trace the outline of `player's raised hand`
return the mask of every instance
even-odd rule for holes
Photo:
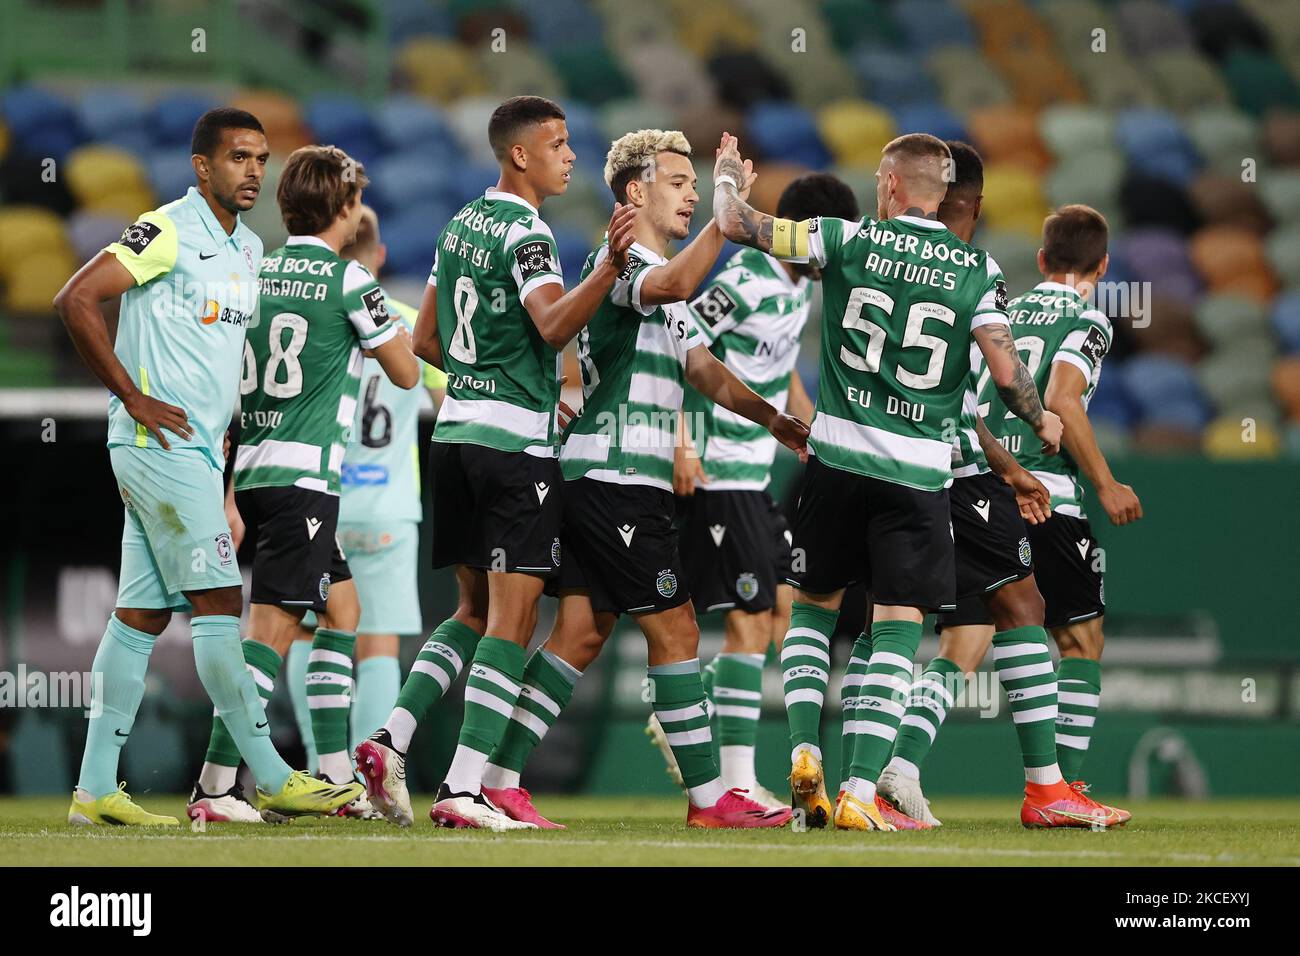
[[[1040,425],[1035,430],[1043,445],[1043,454],[1048,455],[1053,455],[1059,452],[1063,429],[1063,425],[1060,418],[1053,412],[1044,409]]]
[[[129,415],[156,437],[164,449],[170,450],[170,445],[163,434],[164,428],[187,440],[192,437],[193,431],[188,422],[187,413],[181,408],[141,394],[124,404]]]
[[[614,211],[609,222],[607,232],[610,264],[621,274],[627,263],[628,250],[635,240],[634,227],[637,215],[637,209],[632,203],[624,204],[616,202]]]
[[[1050,494],[1044,485],[1027,470],[1018,466],[1002,477],[1013,488],[1022,519],[1031,524],[1039,524],[1045,522],[1051,515]]]
[[[1131,486],[1116,481],[1110,485],[1098,488],[1097,492],[1099,500],[1113,524],[1122,525],[1135,521],[1143,517],[1143,510],[1139,499]]]
[[[751,188],[757,177],[751,161],[741,157],[738,138],[724,131],[719,146],[715,151],[715,167],[713,177],[715,184],[721,175],[728,175],[739,184],[738,195],[743,200],[747,200]]]
[[[801,462],[806,463],[808,455],[807,450],[807,439],[809,435],[809,427],[799,419],[787,414],[781,413],[771,420],[769,428],[770,433],[782,444],[796,452]]]

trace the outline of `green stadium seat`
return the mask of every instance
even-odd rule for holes
[[[1273,401],[1268,378],[1264,373],[1270,368],[1276,357],[1276,347],[1270,336],[1257,336],[1239,340],[1216,350],[1198,364],[1196,374],[1200,386],[1219,412],[1275,419],[1277,415],[1277,407]]]
[[[899,134],[891,114],[882,108],[864,100],[852,99],[841,99],[827,104],[817,111],[817,126],[823,140],[830,150],[835,162],[841,165],[874,168],[878,165],[882,147]]]
[[[1300,223],[1292,223],[1275,230],[1267,239],[1267,253],[1270,264],[1277,275],[1293,280],[1300,275]]]
[[[821,12],[835,44],[845,54],[863,41],[872,41],[888,46],[896,46],[902,42],[902,34],[890,11],[890,4],[881,0],[825,0],[821,6]]]
[[[1228,56],[1223,68],[1226,80],[1238,105],[1242,110],[1255,115],[1262,115],[1272,108],[1300,109],[1300,91],[1295,80],[1278,61],[1268,55],[1252,51],[1238,49]]]
[[[1043,192],[1048,206],[1053,208],[1070,203],[1083,203],[1098,209],[1107,219],[1113,233],[1121,206],[1120,197],[1125,171],[1125,161],[1117,149],[1103,147],[1075,152],[1068,155],[1048,173],[1043,182]]]
[[[1300,224],[1300,169],[1289,169],[1273,168],[1262,172],[1259,178],[1259,190],[1265,206],[1279,223],[1289,225]]]
[[[996,72],[978,51],[965,47],[946,47],[933,51],[926,59],[926,67],[939,89],[944,106],[955,113],[963,114],[976,110],[1005,104],[1011,102],[1011,91],[1005,79]]]
[[[610,143],[629,131],[640,129],[649,128],[669,129],[674,127],[675,114],[669,107],[637,97],[630,97],[610,102],[601,107],[599,113],[599,125]]]
[[[1038,238],[1031,238],[1024,232],[998,230],[989,223],[981,227],[974,238],[974,244],[986,250],[1002,269],[1010,295],[1015,296],[1029,290],[1041,280],[1036,264],[1036,255],[1040,244]]]
[[[1067,161],[1072,155],[1114,148],[1114,117],[1109,111],[1084,104],[1057,104],[1046,108],[1039,116],[1039,134],[1041,139],[1058,161]]]
[[[558,50],[551,54],[551,62],[566,88],[568,96],[583,99],[594,106],[628,96],[632,89],[631,83],[618,62],[605,47],[600,46]]]
[[[1146,61],[1145,66],[1161,97],[1170,109],[1181,111],[1211,107],[1227,107],[1231,105],[1231,96],[1220,74],[1211,61],[1192,50],[1161,52]]]
[[[1265,305],[1253,299],[1235,294],[1206,294],[1195,306],[1194,317],[1197,328],[1206,340],[1218,347],[1226,347],[1237,341],[1248,338],[1266,337],[1269,333],[1269,314]]]
[[[1197,109],[1184,118],[1184,128],[1199,152],[1216,172],[1240,178],[1243,170],[1242,161],[1247,158],[1254,158],[1257,164],[1262,164],[1260,130],[1257,120],[1231,106],[1223,106]],[[1262,178],[1261,171],[1257,168],[1256,173]]]
[[[1138,106],[1162,106],[1162,101],[1151,83],[1144,77],[1135,64],[1122,50],[1112,48],[1108,53],[1095,55],[1080,62],[1077,67],[1081,79],[1090,100],[1095,106],[1106,109],[1115,110]]]

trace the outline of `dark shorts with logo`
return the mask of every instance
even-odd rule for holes
[[[1045,627],[1052,628],[1086,620],[1103,615],[1105,610],[1104,581],[1098,545],[1087,519],[1054,512],[1046,522],[1028,527],[1037,570],[1036,580],[1045,602]]]
[[[777,587],[790,574],[791,533],[784,515],[765,490],[698,490],[692,496],[679,499],[679,513],[683,516],[682,531],[683,552],[692,599],[698,612],[733,608],[749,612],[763,611],[774,607]]]
[[[691,600],[678,548],[678,534],[673,522],[674,502],[672,492],[643,485],[628,485],[583,478],[565,482],[561,569],[554,590],[588,589],[594,611],[639,614],[667,610]]]
[[[917,607],[929,611],[949,610],[955,606],[954,548],[950,525],[948,490],[925,491],[827,466],[812,455],[805,470],[793,530],[792,569],[788,582],[812,594],[826,594],[857,583],[865,583],[876,604]]]
[[[325,609],[330,586],[353,577],[337,540],[339,497],[318,491],[290,486],[257,488],[236,492],[235,501],[245,526],[245,540],[254,544],[256,549],[252,565],[251,603],[270,604],[319,612]]]
[[[432,496],[431,530],[434,569],[458,564],[489,571],[526,573],[547,578],[554,576],[560,565],[560,529],[562,510],[563,481],[557,458],[497,450],[476,444],[433,441],[430,448],[428,473]]]

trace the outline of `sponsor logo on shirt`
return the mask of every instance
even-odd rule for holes
[[[623,281],[630,281],[635,274],[644,264],[644,260],[635,254],[629,252],[626,265],[619,275],[619,279]]]
[[[995,308],[999,311],[1006,311],[1008,304],[1008,295],[1005,282],[1000,278],[995,281]]]
[[[376,288],[364,293],[361,297],[369,315],[376,325],[384,324],[389,317],[382,289]]]
[[[138,221],[125,228],[119,240],[119,244],[130,250],[138,256],[161,234],[161,229],[157,225],[143,221]]]
[[[222,306],[217,300],[207,299],[204,308],[200,323],[206,326],[220,322],[238,327],[245,328],[249,326],[253,318],[253,313]]]
[[[390,475],[388,467],[381,464],[349,464],[345,463],[342,467],[340,476],[342,484],[346,486],[366,486],[385,485],[389,483]]]
[[[723,286],[714,286],[691,303],[691,307],[711,328],[736,309],[737,303]]]
[[[1090,361],[1094,366],[1098,364],[1106,354],[1107,348],[1104,333],[1096,326],[1092,326],[1079,349]]]

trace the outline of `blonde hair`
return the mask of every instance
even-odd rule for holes
[[[691,146],[682,132],[677,130],[643,129],[625,135],[613,142],[607,154],[604,175],[605,181],[620,202],[626,202],[626,185],[642,170],[652,165],[660,152],[673,152],[687,157],[691,156]]]

